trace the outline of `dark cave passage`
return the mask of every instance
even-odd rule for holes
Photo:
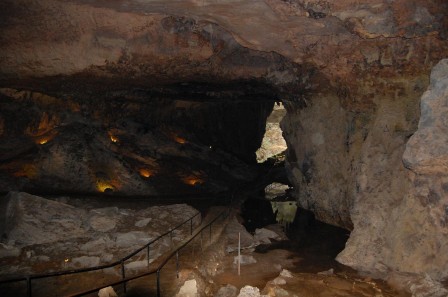
[[[19,91],[2,92],[0,116],[5,119],[3,127],[3,141],[1,145],[0,182],[2,191],[19,190],[44,194],[68,193],[75,194],[110,194],[124,196],[151,196],[181,194],[198,194],[223,192],[255,179],[259,175],[255,160],[255,152],[260,146],[265,131],[266,119],[270,113],[277,95],[271,87],[255,81],[236,81],[228,84],[184,83],[145,90],[116,91],[92,98],[83,96],[58,98],[35,92]]]

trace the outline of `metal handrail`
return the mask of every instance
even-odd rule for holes
[[[230,208],[227,210],[222,212],[206,225],[200,229],[197,233],[171,253],[158,267],[156,271],[157,275],[157,297],[161,297],[160,286],[160,272],[165,265],[167,264],[170,259],[176,255],[176,273],[178,279],[179,277],[179,251],[186,246],[192,241],[200,234],[202,234],[203,229],[209,228],[210,240],[210,244],[211,242],[212,233],[211,231],[211,227],[213,223],[223,216],[224,219],[229,216],[230,212]]]
[[[189,239],[183,243],[167,256],[165,259],[158,267],[151,270],[132,277],[125,278],[119,281],[114,282],[81,292],[75,293],[77,294],[68,295],[68,297],[75,297],[84,296],[98,291],[103,288],[110,286],[114,286],[126,283],[130,281],[154,274],[157,274],[157,284],[156,282],[157,290],[157,297],[161,297],[160,282],[160,272],[162,269],[168,262],[172,258],[176,255],[176,273],[178,278],[179,272],[179,251],[186,246],[205,230],[207,228],[209,228],[210,236],[210,242],[211,240],[211,225],[215,222],[220,218],[224,216],[224,218],[228,217],[230,213],[230,207],[229,209],[221,212],[212,220],[201,228]]]
[[[132,257],[141,251],[146,248],[147,250],[147,254],[149,255],[149,248],[152,244],[169,234],[172,235],[173,231],[178,229],[186,223],[190,221],[190,235],[194,234],[193,233],[193,219],[202,213],[198,211],[196,214],[159,236],[149,242],[123,258],[112,263],[85,268],[52,272],[48,273],[40,274],[30,275],[2,280],[0,280],[0,284],[10,283],[14,282],[25,281],[27,282],[27,296],[30,297],[32,296],[32,290],[31,279],[38,279],[50,277],[67,275],[87,272],[110,268],[121,265],[122,279],[125,279],[124,266],[124,262]],[[149,263],[149,257],[148,258],[148,265]],[[202,223],[202,216],[201,221]]]

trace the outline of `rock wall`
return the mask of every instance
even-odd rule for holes
[[[422,88],[429,82],[425,76],[389,81],[390,89],[389,93],[375,95],[372,99],[372,105],[363,111],[344,104],[339,95],[322,94],[313,98],[307,107],[299,109],[289,106],[288,113],[281,125],[288,143],[287,168],[300,206],[313,211],[320,220],[352,230],[345,249],[338,257],[338,261],[362,271],[369,271],[383,277],[391,271],[419,273],[426,272],[438,280],[446,277],[448,247],[446,238],[447,204],[444,186],[446,182],[445,151],[444,109],[447,91],[446,68],[447,63],[445,59],[434,68],[429,89],[422,98],[422,116],[417,130],[417,119],[419,115],[419,104]],[[400,86],[400,93],[391,93]]]
[[[448,87],[447,72],[448,74],[447,60],[443,60],[433,68],[429,89],[421,97],[421,116],[416,133],[406,142],[406,138],[383,144],[394,148],[387,165],[382,168],[390,172],[375,176],[367,176],[365,185],[374,184],[381,179],[382,183],[376,185],[378,190],[371,194],[356,197],[354,206],[351,213],[354,227],[346,248],[338,257],[338,261],[361,270],[365,269],[382,273],[393,271],[417,273],[428,273],[431,277],[440,280],[448,276],[446,268],[448,264],[447,215],[447,203],[444,187],[447,172],[444,163],[446,137],[444,121],[446,117],[445,109]],[[378,162],[377,166],[384,164],[378,158],[374,158]]]
[[[345,110],[341,108],[336,97],[315,97],[311,106],[303,109],[296,109],[287,105],[288,112],[282,122],[282,128],[288,147],[286,165],[290,180],[293,184],[295,196],[298,200],[301,207],[313,211],[320,220],[349,228],[351,224],[351,219],[349,214],[351,202],[350,195],[347,189],[349,158],[346,146],[346,134],[348,117]]]
[[[77,97],[66,100],[41,93],[4,88],[0,90],[1,101],[0,118],[4,120],[3,132],[0,136],[0,191],[23,190],[45,193],[57,192],[74,193],[99,193],[108,191],[126,195],[151,195],[181,193],[223,191],[234,181],[251,179],[255,176],[246,163],[255,163],[255,150],[260,144],[265,129],[264,124],[273,104],[272,102],[240,101],[205,100],[198,95],[195,101],[161,99],[154,95],[150,103],[146,102],[151,95],[145,94],[116,94],[90,102],[84,97]],[[123,96],[127,97],[132,102],[123,102]],[[215,94],[221,94],[223,90],[215,90]]]

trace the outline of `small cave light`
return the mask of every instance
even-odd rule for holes
[[[152,176],[153,174],[152,172],[147,169],[143,168],[139,169],[139,174],[143,177],[148,178]]]
[[[189,176],[182,178],[183,182],[188,185],[194,186],[199,185],[204,183],[204,180],[199,177],[191,175],[192,176]]]
[[[54,133],[49,133],[43,136],[37,137],[35,139],[35,143],[40,145],[44,145],[46,144],[54,138],[57,134],[57,132],[52,132]]]
[[[104,181],[98,181],[97,183],[97,187],[98,191],[102,192],[103,193],[112,192],[114,191],[114,187],[110,184]]]
[[[117,139],[119,138],[113,135],[110,135],[110,139],[113,143],[117,143],[119,139]]]
[[[173,134],[172,136],[175,142],[180,143],[178,144],[183,144],[187,143],[187,140],[185,138],[181,137],[176,134]]]
[[[185,144],[186,142],[186,140],[185,139],[180,137],[176,137],[176,139],[175,139],[177,143],[181,144]]]

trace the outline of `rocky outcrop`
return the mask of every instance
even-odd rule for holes
[[[112,207],[88,209],[76,207],[60,202],[46,199],[21,192],[10,192],[2,202],[6,207],[2,209],[0,229],[2,236],[0,254],[2,260],[8,261],[9,265],[0,268],[0,274],[22,273],[36,273],[41,272],[42,266],[56,270],[96,266],[100,264],[107,264],[117,260],[129,254],[153,239],[196,214],[196,210],[185,204],[149,207],[138,210]],[[150,253],[151,261],[170,248],[171,240],[169,236],[165,236],[159,241],[152,245]],[[146,256],[141,254],[127,261],[126,268],[131,270],[147,266]],[[190,234],[190,224],[185,224],[184,228],[175,230],[172,237],[175,242],[179,242]],[[199,216],[193,220],[193,227],[197,226],[201,220]],[[10,253],[13,249],[18,251],[14,254]]]
[[[440,61],[432,70],[429,89],[424,93],[421,99],[421,114],[418,129],[408,141],[403,159],[405,166],[420,175],[433,175],[440,174],[444,175],[448,173],[448,149],[446,146],[448,139],[448,120],[445,115],[448,111],[448,59]]]
[[[389,189],[388,195],[380,195],[370,196],[371,202],[355,199],[352,214],[354,229],[347,244],[346,248],[338,257],[338,261],[361,270],[366,269],[383,273],[393,270],[416,273],[427,273],[432,277],[438,280],[448,277],[446,269],[448,262],[447,254],[448,246],[446,235],[448,231],[446,223],[447,219],[446,207],[448,203],[443,186],[445,177],[447,173],[443,164],[444,139],[443,124],[445,116],[443,112],[448,88],[448,81],[447,77],[448,69],[446,60],[442,60],[434,69],[431,75],[431,84],[421,99],[422,112],[417,132],[411,137],[405,146],[401,144],[396,146],[397,153],[393,154],[395,167],[390,169],[394,175],[389,177],[389,186],[381,189]],[[403,165],[398,163],[399,154],[404,151],[403,162],[412,172],[404,169]],[[365,184],[369,185],[375,179],[367,179]],[[364,215],[369,212],[369,216]]]
[[[394,88],[401,87],[401,94],[372,96],[371,106],[364,106],[369,110],[353,112],[347,109],[340,100],[329,95],[322,95],[314,99],[308,107],[288,113],[282,124],[288,144],[287,168],[300,206],[313,211],[318,219],[350,229],[352,233],[344,251],[337,257],[338,261],[360,270],[375,272],[384,277],[391,270],[430,274],[433,278],[440,279],[446,277],[446,244],[445,207],[443,184],[443,162],[427,157],[437,153],[437,158],[443,158],[443,147],[436,144],[443,141],[443,131],[433,129],[445,129],[437,123],[445,121],[437,116],[438,109],[443,113],[443,108],[433,108],[434,113],[429,113],[427,105],[444,106],[429,94],[445,94],[442,69],[446,62],[441,62],[433,72],[430,89],[423,97],[422,117],[418,132],[406,143],[417,127],[418,103],[422,92],[419,88],[427,83],[425,78],[389,81]],[[438,177],[433,173],[429,179],[427,170],[438,171]],[[403,162],[418,174],[412,173],[403,166]],[[436,143],[431,143],[430,135],[437,139]]]
[[[266,130],[262,142],[261,146],[256,152],[257,158],[257,162],[261,163],[265,161],[271,157],[282,153],[286,150],[287,146],[285,141],[282,135],[282,131],[280,127],[280,123],[286,113],[286,111],[281,103],[279,104],[275,104],[273,109],[266,121]]]

